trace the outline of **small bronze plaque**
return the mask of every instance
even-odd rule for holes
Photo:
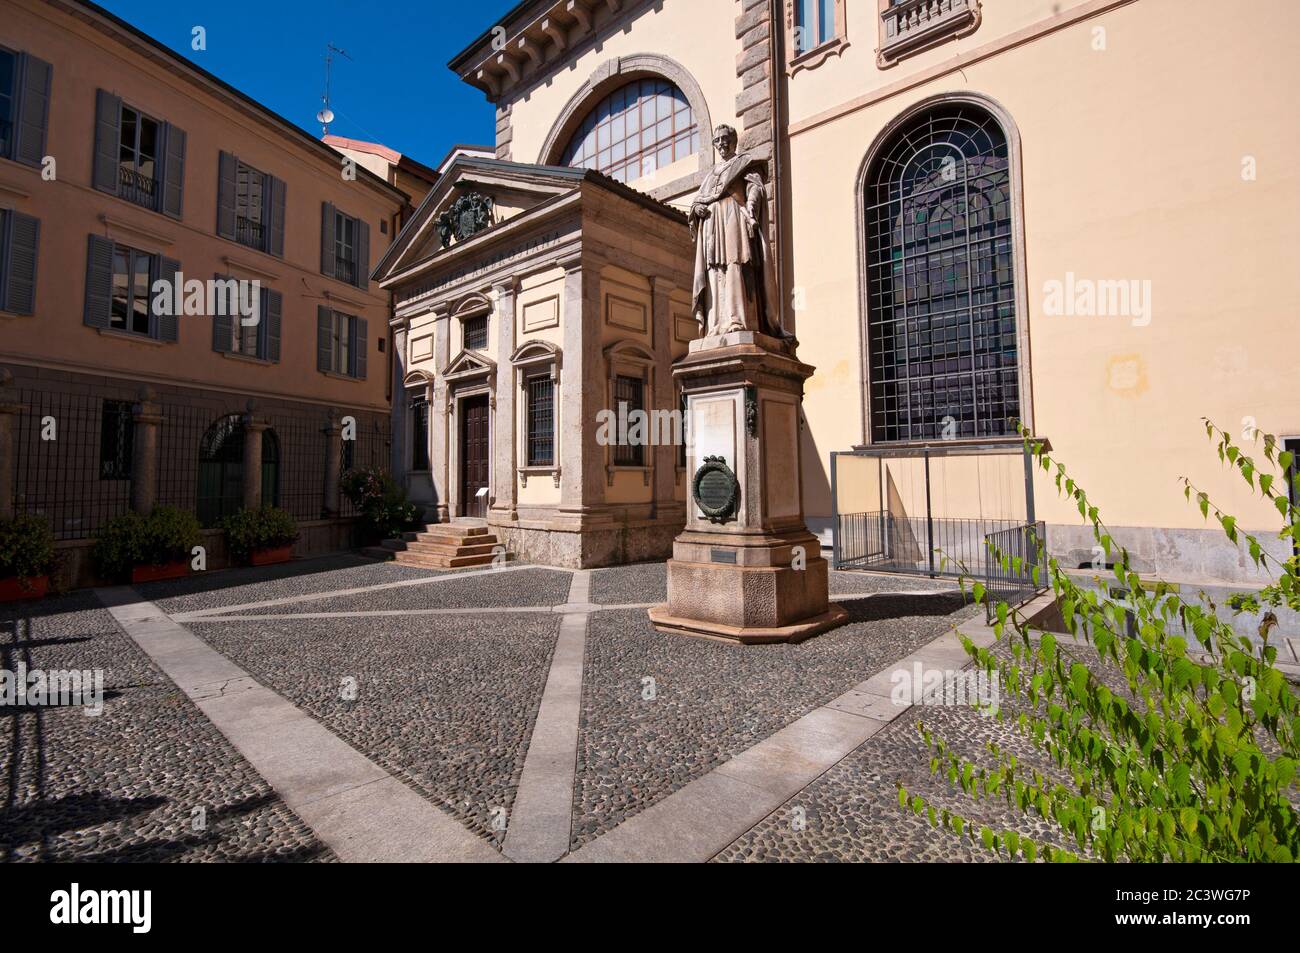
[[[692,488],[694,500],[707,518],[713,523],[724,523],[733,520],[738,509],[739,485],[734,473],[727,465],[724,458],[719,456],[710,456],[705,458],[704,462],[695,475]]]
[[[737,553],[733,550],[725,550],[713,548],[710,553],[710,560],[714,563],[722,563],[734,565],[737,563]]]

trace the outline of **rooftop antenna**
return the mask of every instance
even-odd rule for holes
[[[327,53],[325,59],[325,90],[322,100],[323,105],[315,117],[322,125],[322,137],[329,134],[328,124],[334,121],[335,115],[330,106],[330,91],[332,62],[335,52],[352,61],[351,56],[344,50],[331,43],[327,43]]]

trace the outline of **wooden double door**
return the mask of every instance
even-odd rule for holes
[[[467,398],[461,401],[459,444],[460,476],[460,516],[484,518],[487,514],[490,446],[490,425],[488,396],[484,394]]]

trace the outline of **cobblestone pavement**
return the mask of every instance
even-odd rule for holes
[[[258,680],[302,709],[361,752],[499,847],[513,802],[558,631],[558,616],[520,614],[479,619],[470,614],[450,620],[416,616],[237,623],[189,623],[186,627]],[[345,679],[355,679],[355,701],[346,697]],[[387,592],[375,594],[371,602],[387,607]]]
[[[798,645],[744,646],[658,633],[642,610],[601,612],[589,623],[572,840],[574,850],[938,636],[972,611],[955,593],[937,593],[931,597],[877,596],[845,603],[852,613],[852,623]],[[654,700],[644,698],[649,679],[653,679]]]
[[[360,612],[382,610],[453,608],[465,609],[519,607],[548,607],[564,603],[567,597],[571,574],[563,571],[530,568],[496,572],[489,571],[461,578],[448,578],[433,585],[408,586],[332,598],[328,597],[286,604],[235,611],[234,614],[257,614],[288,615],[325,612]]]
[[[496,573],[442,573],[344,556],[145,585],[137,591],[169,614],[222,608],[223,621],[202,617],[183,623],[192,633],[490,843],[501,847],[554,651],[560,615],[525,611],[565,604],[573,573],[537,566]],[[5,716],[0,722],[7,800],[0,818],[0,848],[13,859],[335,860],[217,731],[119,630],[91,593],[44,602],[21,650],[33,665],[106,668],[111,693],[104,717],[88,718],[73,708]],[[967,604],[950,580],[833,571],[830,589],[850,611],[850,624],[798,645],[743,647],[658,633],[641,609],[594,611],[588,617],[570,846],[585,844],[981,611]],[[891,724],[720,853],[716,861],[857,860],[990,860],[988,856],[897,807],[897,782],[985,823],[1004,825],[1011,820],[999,805],[974,805],[932,775],[911,713]],[[647,563],[592,572],[590,602],[606,606],[662,602],[666,597],[665,564]],[[961,749],[972,753],[1007,729],[966,709],[932,708],[924,716]],[[364,615],[430,608],[465,609],[452,615]],[[194,806],[207,808],[208,831],[189,831]],[[295,617],[316,612],[362,613],[355,617],[316,619]],[[251,609],[248,604],[311,595],[320,597]],[[395,582],[414,583],[347,595],[338,592]],[[1016,829],[1041,836],[1043,831],[1020,821]],[[236,618],[242,614],[284,616],[270,620]],[[12,669],[18,650],[8,649],[4,664]]]
[[[105,699],[102,714],[90,718],[81,706],[0,708],[0,858],[11,861],[327,861],[335,859],[192,703],[123,635],[92,593],[79,593],[21,607],[0,607],[0,648],[3,668],[102,670]],[[200,816],[207,828],[194,829]]]

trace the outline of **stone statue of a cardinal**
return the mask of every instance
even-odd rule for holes
[[[738,137],[735,128],[722,124],[714,130],[713,144],[720,158],[706,176],[691,204],[689,222],[695,245],[695,264],[693,288],[694,312],[707,337],[740,330],[756,331],[793,343],[793,337],[781,327],[780,304],[776,296],[774,266],[766,226],[766,204],[762,161],[746,153],[736,154]]]

